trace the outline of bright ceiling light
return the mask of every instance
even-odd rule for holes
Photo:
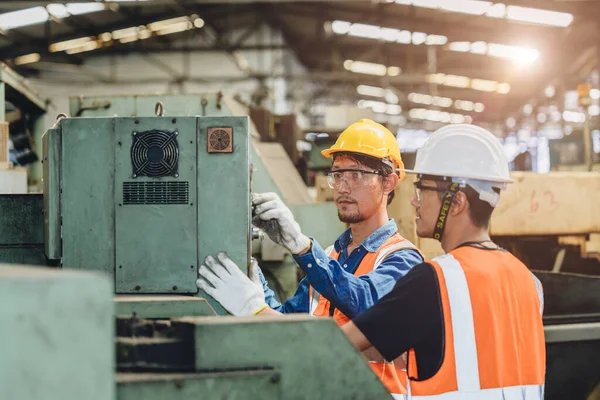
[[[97,49],[101,47],[101,44],[96,41],[91,41],[89,42],[84,44],[84,45],[66,50],[67,55],[68,54],[75,54],[83,52],[91,51]]]
[[[452,0],[450,1],[445,1],[441,3],[441,9],[447,11],[469,14],[474,15],[482,15],[486,13],[492,5],[492,3],[487,1],[469,0]]]
[[[95,38],[90,36],[91,37],[84,37],[65,41],[59,42],[54,43],[49,46],[49,52],[56,52],[63,51],[79,47],[88,42],[92,41]]]
[[[437,9],[444,11],[484,16],[492,18],[505,18],[509,20],[553,26],[562,27],[568,27],[574,19],[572,14],[541,9],[508,5],[498,3],[494,4],[488,1],[468,0],[395,0],[395,4],[408,5],[412,5],[418,7]]]
[[[455,75],[446,75],[444,81],[444,85],[456,87],[463,88],[469,87],[469,83],[470,79],[468,77]]]
[[[387,102],[391,104],[398,104],[399,102],[399,97],[391,90],[387,90],[384,97]]]
[[[475,103],[471,101],[467,100],[454,100],[447,97],[433,96],[425,94],[417,93],[410,93],[407,97],[409,101],[415,103],[419,104],[432,105],[447,108],[453,105],[457,109],[467,111],[484,112],[485,106],[481,103]]]
[[[427,34],[426,34],[422,32],[413,32],[412,37],[412,43],[415,45],[419,45],[425,43],[427,39]]]
[[[370,108],[374,113],[393,115],[400,115],[402,111],[402,107],[396,104],[390,104],[383,102],[379,101],[367,100],[358,100],[357,106],[362,109]]]
[[[396,67],[386,67],[385,65],[381,64],[359,61],[350,60],[346,60],[343,65],[345,69],[355,73],[368,74],[370,75],[383,76],[387,75],[392,76],[396,76],[401,72],[400,68]]]
[[[510,20],[556,26],[565,27],[569,26],[573,20],[573,14],[540,9],[517,6],[508,6],[506,14],[507,18]]]
[[[46,6],[48,13],[57,18],[61,19],[69,17],[71,15],[68,11],[66,6],[64,4],[54,3]]]
[[[480,79],[472,79],[471,82],[471,88],[482,91],[492,92],[497,90],[497,84],[499,84],[495,81],[486,80]]]
[[[43,7],[34,7],[16,11],[0,14],[0,29],[8,30],[28,26],[42,23],[47,21],[49,17],[47,10]]]
[[[511,59],[520,64],[526,65],[531,63],[538,59],[540,54],[539,51],[527,47],[506,45],[494,43],[479,42],[453,42],[449,44],[448,49],[452,51],[461,52],[470,52],[474,54],[486,55],[494,57]]]
[[[506,83],[499,83],[497,87],[497,88],[496,92],[500,94],[506,94],[510,92],[511,88],[510,84]]]
[[[40,54],[38,53],[33,53],[25,55],[15,58],[14,63],[17,65],[23,65],[38,62],[41,58]]]
[[[448,45],[449,50],[459,52],[469,52],[471,47],[471,43],[469,42],[453,42]]]
[[[383,27],[375,25],[360,23],[353,23],[346,21],[336,20],[328,24],[330,24],[333,33],[340,35],[346,35],[375,40],[383,40],[389,42],[418,45],[422,44],[431,45],[445,45],[449,39],[445,36],[439,35],[431,35],[421,32],[413,32],[392,28]]]
[[[551,85],[550,85],[545,88],[544,93],[546,97],[550,98],[554,97],[555,93],[555,87]]]
[[[409,111],[409,117],[413,119],[422,120],[427,120],[435,122],[448,123],[471,123],[473,119],[469,116],[460,114],[452,113],[436,110],[432,110],[420,108],[414,108]]]
[[[448,75],[441,73],[431,74],[427,77],[428,82],[441,85],[465,88],[470,88],[475,90],[486,91],[490,92],[495,91],[501,94],[507,94],[511,88],[508,83],[499,83],[494,81],[479,79],[473,79],[464,76]]]
[[[182,21],[184,22],[180,22],[173,24],[169,25],[164,28],[157,31],[156,32],[157,35],[164,35],[176,33],[185,31],[193,28],[194,27],[192,23],[188,21]]]
[[[78,15],[90,13],[95,12],[102,11],[106,9],[106,4],[87,2],[83,3],[70,3],[66,4],[66,8],[68,13],[72,15]]]
[[[152,31],[157,31],[168,27],[172,25],[180,23],[189,21],[189,17],[185,16],[184,17],[170,18],[172,19],[163,20],[151,23],[147,25],[147,28]]]
[[[357,92],[358,94],[366,96],[379,97],[383,98],[385,96],[386,92],[384,88],[366,85],[359,85],[357,88]]]
[[[331,23],[331,28],[334,33],[338,34],[343,35],[347,34],[352,26],[352,23],[345,21],[336,20]]]

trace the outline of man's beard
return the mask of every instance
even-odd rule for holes
[[[341,222],[346,223],[351,223],[349,224],[357,223],[361,222],[365,220],[364,216],[358,211],[354,213],[350,214],[342,215],[338,209],[338,217]]]

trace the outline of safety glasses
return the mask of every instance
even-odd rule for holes
[[[422,196],[422,192],[425,191],[429,191],[444,192],[448,190],[447,188],[442,188],[435,186],[431,186],[423,185],[421,181],[415,181],[414,184],[416,197],[418,202],[421,202]]]
[[[342,183],[346,183],[349,187],[359,187],[368,185],[371,181],[371,175],[383,175],[382,171],[374,171],[355,169],[339,169],[337,170],[328,172],[327,175],[328,184],[331,189],[339,189]]]

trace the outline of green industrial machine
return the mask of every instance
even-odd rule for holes
[[[55,129],[49,130],[44,137],[44,214],[45,250],[48,260],[57,260],[62,267],[101,270],[114,277],[116,294],[192,294],[198,292],[195,283],[198,265],[208,256],[224,250],[243,269],[249,264],[250,232],[250,184],[248,117],[178,117],[102,118],[63,118]]]

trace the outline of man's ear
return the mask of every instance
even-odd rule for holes
[[[395,188],[399,181],[399,178],[397,174],[393,173],[388,175],[383,178],[383,190],[386,195],[394,191]]]
[[[450,215],[455,216],[459,214],[468,209],[469,204],[466,196],[464,192],[460,191],[458,191],[456,195],[453,203],[450,209]]]

